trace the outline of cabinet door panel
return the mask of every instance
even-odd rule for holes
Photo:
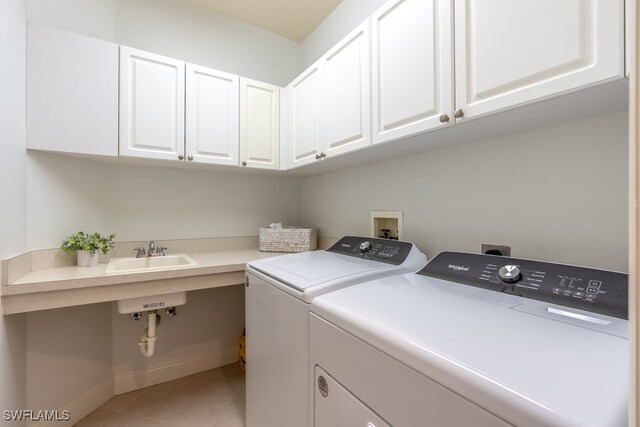
[[[279,169],[279,87],[247,79],[240,78],[240,155],[241,161],[247,162],[245,166],[266,169]]]
[[[516,2],[509,0],[462,0],[456,2],[455,17],[456,69],[456,107],[463,109],[465,118],[470,118],[611,79],[622,77],[624,68],[623,47],[623,0],[521,0]]]
[[[120,55],[120,155],[162,159],[175,159],[184,154],[185,63],[181,61],[121,46]]]
[[[27,148],[62,152],[109,156],[118,156],[118,45],[72,33],[29,23],[27,46]]]
[[[372,68],[373,140],[374,144],[409,135],[448,124],[440,121],[440,114],[452,115],[453,93],[452,58],[453,44],[451,0],[393,0],[382,7],[372,16]]]
[[[315,161],[315,157],[321,150],[321,83],[320,72],[318,64],[315,64],[289,85],[290,103],[292,158],[292,166],[297,167]]]
[[[370,65],[369,61],[370,41],[369,21],[367,20],[325,55],[321,65],[322,80],[323,150],[328,157],[359,149],[370,145]]]
[[[186,81],[187,95],[186,122],[186,156],[192,156],[194,162],[217,164],[238,165],[239,80],[238,76],[190,64],[187,64],[187,77]]]

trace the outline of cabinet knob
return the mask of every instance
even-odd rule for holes
[[[318,152],[315,156],[315,159],[318,160],[322,157],[321,156]]]
[[[183,155],[179,155],[178,158],[180,160],[184,160],[184,156]]]
[[[442,124],[443,123],[449,122],[450,118],[449,118],[448,114],[441,114],[439,118],[439,120]]]
[[[189,160],[187,161],[193,161],[193,156],[189,155],[187,159]]]
[[[457,118],[462,118],[464,115],[464,113],[462,109],[456,109],[454,112],[454,117]]]
[[[246,161],[242,161],[241,165],[242,163],[242,166],[247,166],[247,162]]]

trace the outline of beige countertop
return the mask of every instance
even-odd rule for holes
[[[256,248],[236,248],[204,251],[185,251],[198,265],[182,266],[177,268],[151,271],[140,271],[125,273],[105,274],[107,263],[101,263],[94,267],[82,267],[66,265],[29,272],[11,281],[6,281],[1,285],[3,315],[12,314],[89,304],[107,302],[153,295],[158,295],[180,291],[188,291],[244,284],[245,264],[251,261],[281,255],[283,254],[261,252]]]
[[[2,286],[2,296],[61,290],[120,284],[178,278],[240,271],[244,271],[246,263],[254,260],[276,256],[283,254],[262,252],[257,249],[235,249],[187,253],[198,265],[152,271],[140,271],[127,273],[105,274],[107,263],[101,263],[94,267],[66,266],[31,272],[7,285]]]

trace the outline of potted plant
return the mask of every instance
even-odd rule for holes
[[[107,237],[102,237],[99,233],[87,234],[80,232],[70,236],[62,242],[61,249],[65,252],[69,252],[77,251],[77,266],[90,267],[98,264],[99,256],[98,250],[105,254],[114,247],[114,239],[117,234],[112,234]]]

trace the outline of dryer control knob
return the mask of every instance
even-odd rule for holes
[[[361,252],[367,252],[372,249],[372,245],[371,242],[367,241],[361,243],[359,249],[360,247]]]
[[[521,277],[521,272],[518,266],[512,265],[506,265],[499,269],[498,274],[501,280],[505,282],[510,283],[518,281]]]

